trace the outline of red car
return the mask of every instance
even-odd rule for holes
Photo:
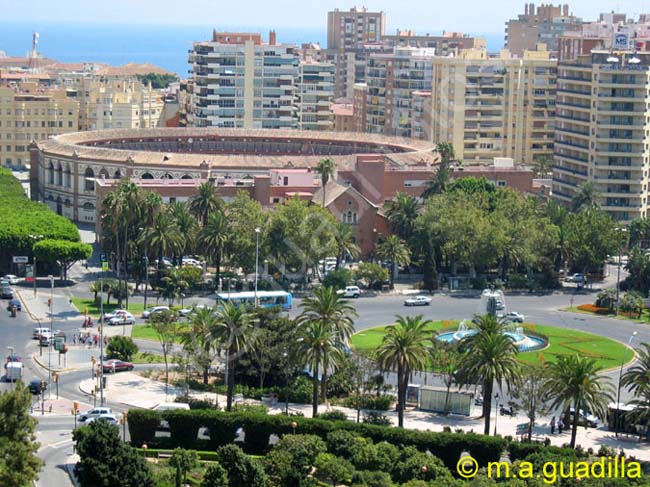
[[[123,361],[116,359],[111,359],[104,362],[103,367],[103,373],[110,373],[124,371],[130,371],[134,369],[134,365],[131,363]]]

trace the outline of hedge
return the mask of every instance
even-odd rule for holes
[[[399,446],[414,446],[419,450],[424,452],[428,451],[442,460],[448,468],[453,469],[462,453],[467,451],[476,459],[481,466],[486,466],[488,462],[499,460],[508,442],[504,438],[487,436],[470,433],[444,433],[384,427],[346,421],[335,421],[277,415],[273,416],[250,413],[231,413],[209,410],[172,410],[161,413],[155,411],[131,410],[128,417],[129,428],[133,445],[140,446],[145,440],[148,445],[169,448],[180,446],[187,448],[201,449],[205,442],[197,439],[198,430],[202,427],[207,427],[210,435],[209,447],[214,449],[234,441],[237,430],[243,428],[246,440],[243,446],[246,453],[260,455],[269,450],[269,438],[272,433],[280,436],[294,432],[291,423],[296,422],[296,432],[303,434],[314,434],[325,440],[329,432],[337,430],[347,430],[359,436],[372,439],[375,443],[383,441]],[[161,418],[169,422],[171,433],[171,438],[155,438],[155,431]]]

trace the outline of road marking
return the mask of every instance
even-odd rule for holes
[[[55,443],[51,443],[43,446],[43,448],[51,447],[52,448],[58,448],[65,445],[73,442],[73,440],[71,439],[67,439]]]

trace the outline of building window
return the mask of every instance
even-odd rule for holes
[[[141,179],[154,179],[153,175],[151,173],[145,172],[147,173],[142,174]]]
[[[61,163],[59,162],[57,166],[57,185],[59,186],[63,186],[63,171]]]
[[[53,162],[50,162],[48,168],[48,180],[49,184],[53,185],[54,183],[54,167],[52,163]]]
[[[507,182],[503,180],[497,180],[497,187],[503,187],[507,186]]]
[[[64,186],[68,188],[72,187],[71,186],[71,172],[70,165],[66,163],[66,167],[64,173]]]
[[[343,223],[350,224],[356,224],[357,222],[357,213],[352,211],[348,211],[343,213],[342,218]]]
[[[86,169],[85,173],[84,190],[87,191],[94,191],[95,187],[94,176],[94,171],[90,167]]]

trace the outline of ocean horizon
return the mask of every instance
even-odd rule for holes
[[[151,63],[177,74],[182,78],[188,77],[188,69],[187,56],[193,42],[210,39],[214,26],[202,25],[159,25],[52,23],[0,22],[0,51],[4,51],[8,56],[25,56],[31,48],[32,34],[35,30],[39,35],[38,51],[42,56],[65,62],[78,62],[87,61],[118,65],[129,63]],[[278,42],[296,44],[311,42],[326,46],[326,25],[321,28],[276,28]],[[486,37],[489,51],[497,51],[503,47],[503,33],[478,33],[474,35]],[[226,30],[252,32],[260,32],[264,39],[268,39],[268,27],[250,26],[218,26],[218,30]]]

